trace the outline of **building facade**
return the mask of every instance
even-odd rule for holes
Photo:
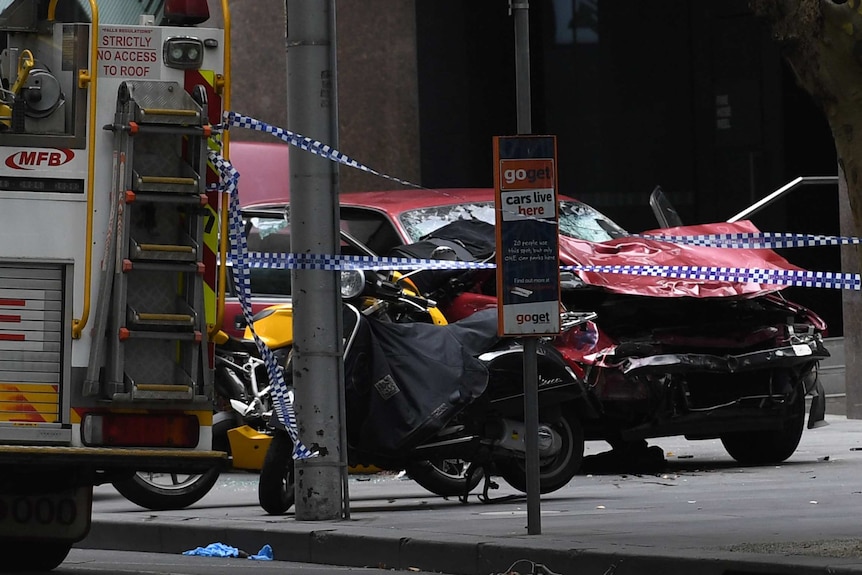
[[[648,205],[649,192],[661,185],[687,224],[724,220],[798,176],[823,176],[836,174],[836,157],[828,125],[813,101],[797,86],[765,24],[754,17],[744,0],[534,0],[530,5],[532,132],[557,135],[560,191],[588,202],[634,233],[657,226]],[[376,170],[429,187],[486,187],[492,185],[492,136],[516,133],[514,24],[507,0],[468,2],[453,0],[338,0],[336,4],[339,149]],[[232,1],[233,109],[287,129],[285,0]],[[838,186],[803,187],[751,219],[764,231],[838,235]],[[841,334],[841,294],[836,290],[790,289],[787,296],[815,309],[829,321],[832,335]],[[785,251],[784,256],[809,270],[841,271],[838,248],[806,248]],[[340,168],[340,190],[392,189],[392,182],[347,168]],[[265,139],[272,136],[235,132],[232,138]]]

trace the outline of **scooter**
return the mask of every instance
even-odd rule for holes
[[[384,469],[403,469],[416,482],[438,496],[466,496],[485,477],[484,497],[493,485],[489,477],[497,474],[517,489],[526,491],[523,400],[523,347],[518,340],[501,340],[497,334],[496,310],[477,313],[454,324],[436,325],[426,322],[393,323],[362,312],[355,302],[369,296],[384,301],[389,308],[432,306],[433,302],[418,296],[405,297],[398,290],[381,293],[376,282],[354,280],[362,272],[344,271],[342,277],[344,362],[345,368],[344,392],[348,464],[368,463]],[[583,456],[584,441],[577,413],[591,410],[583,384],[553,347],[540,342],[538,355],[539,393],[540,490],[545,494],[565,486],[577,472]],[[284,425],[276,420],[273,440],[266,455],[259,483],[259,502],[269,514],[284,514],[295,502],[293,442]],[[566,331],[591,320],[593,313],[564,313],[563,324]],[[343,286],[362,286],[360,290],[348,291]],[[292,357],[285,371],[290,379]]]

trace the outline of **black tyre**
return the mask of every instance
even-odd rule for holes
[[[191,474],[138,472],[128,479],[112,482],[114,486],[120,494],[130,501],[142,507],[155,511],[183,509],[195,503],[205,496],[212,488],[218,479],[220,472],[219,468],[213,468],[202,474]]]
[[[539,464],[540,493],[544,494],[555,491],[567,485],[577,473],[583,460],[585,442],[582,427],[573,414],[563,414],[554,422],[542,421],[542,424],[550,427],[560,435],[562,442],[561,448],[556,455],[546,458],[541,458]],[[525,493],[527,492],[526,463],[523,459],[510,458],[498,461],[497,468],[501,477],[514,488]]]
[[[258,492],[260,505],[268,514],[277,515],[286,513],[295,503],[295,467],[293,457],[293,442],[287,432],[283,430],[275,430],[272,441],[266,454],[260,474]]]
[[[739,463],[754,465],[763,465],[780,463],[788,459],[795,451],[798,446],[804,429],[805,411],[805,402],[803,394],[798,394],[790,408],[790,414],[782,429],[765,431],[744,432],[722,435],[720,439],[728,454]]]
[[[0,553],[4,559],[0,563],[0,573],[44,572],[52,570],[60,565],[66,558],[72,546],[72,542],[64,540],[12,540],[0,541]]]
[[[419,485],[430,492],[443,497],[453,497],[467,494],[478,485],[484,476],[483,470],[466,461],[456,459],[450,460],[443,460],[425,461],[412,464],[406,469],[409,476]]]

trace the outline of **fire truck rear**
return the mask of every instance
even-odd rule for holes
[[[203,473],[220,464],[225,454],[211,450],[212,402],[212,350],[207,334],[217,325],[219,200],[208,152],[217,145],[210,125],[218,123],[228,98],[229,41],[222,28],[208,27],[207,0],[165,0],[150,2],[119,0],[0,0],[0,303],[0,555],[0,570],[45,570],[61,564],[72,544],[86,536],[90,526],[93,486],[123,479],[140,470]],[[222,0],[223,21],[228,24],[227,0]]]

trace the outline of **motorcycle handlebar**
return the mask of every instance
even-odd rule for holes
[[[406,303],[415,307],[423,311],[436,306],[436,302],[417,294],[394,283],[378,276],[374,281],[370,282],[370,289],[366,289],[362,295],[378,298],[386,301],[395,302]],[[365,287],[369,287],[368,283]]]
[[[437,303],[433,300],[425,298],[421,296],[413,295],[402,291],[400,299],[411,304],[416,306],[424,311],[430,308],[436,307]]]

